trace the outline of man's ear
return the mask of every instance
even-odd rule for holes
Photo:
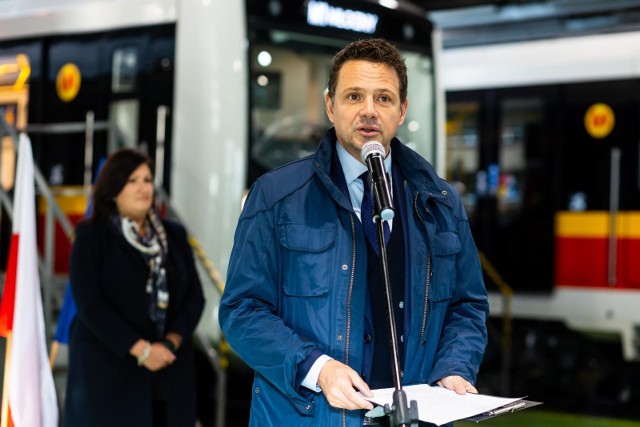
[[[334,119],[333,102],[328,92],[329,91],[325,92],[325,106],[327,115],[331,123],[334,123]]]
[[[402,125],[406,117],[406,115],[408,107],[408,99],[404,99],[406,100],[401,104],[401,115],[399,123],[399,125]]]

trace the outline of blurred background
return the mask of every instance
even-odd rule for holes
[[[247,425],[252,373],[226,344],[217,323],[217,307],[242,200],[253,181],[267,171],[311,153],[328,127],[323,98],[331,56],[350,41],[366,37],[385,37],[400,48],[409,69],[409,112],[397,137],[432,162],[441,175],[454,184],[462,196],[481,255],[491,306],[490,341],[478,380],[479,392],[542,401],[544,405],[482,423],[488,426],[640,426],[640,0],[497,0],[252,0],[225,2],[218,0],[4,0],[0,4],[0,267],[3,277],[11,234],[11,198],[14,187],[17,132],[26,132],[31,138],[36,166],[38,239],[44,309],[59,403],[64,402],[67,360],[62,316],[73,226],[84,214],[98,163],[111,152],[123,146],[139,147],[150,154],[156,165],[157,205],[162,214],[179,220],[189,229],[208,303],[197,333],[200,425],[221,427]]]

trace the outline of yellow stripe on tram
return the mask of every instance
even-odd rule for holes
[[[607,238],[610,233],[610,216],[608,211],[590,211],[584,212],[562,211],[556,214],[555,227],[556,237],[591,238]],[[617,214],[615,226],[616,230],[616,236],[619,238],[640,238],[640,211],[625,211]]]
[[[52,187],[52,191],[58,204],[63,212],[68,216],[83,216],[87,208],[88,198],[84,192],[82,186],[61,186],[59,187]],[[39,197],[38,204],[38,212],[41,214],[45,214],[48,208],[47,200],[43,197]]]

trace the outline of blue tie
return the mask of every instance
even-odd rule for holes
[[[368,177],[369,173],[365,172],[358,177],[363,181],[364,191],[361,207],[361,221],[363,225],[365,235],[377,256],[380,256],[380,249],[378,241],[377,225],[373,220],[373,204],[371,191]],[[385,245],[388,243],[390,235],[390,229],[387,221],[383,221],[384,240]]]

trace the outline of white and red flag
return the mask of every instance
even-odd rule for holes
[[[47,353],[43,310],[38,267],[38,258],[36,240],[34,169],[30,139],[24,134],[20,136],[14,198],[14,212],[12,234],[3,295],[0,307],[0,335],[7,338],[5,360],[1,423],[1,427],[58,427],[58,409],[55,387]]]

